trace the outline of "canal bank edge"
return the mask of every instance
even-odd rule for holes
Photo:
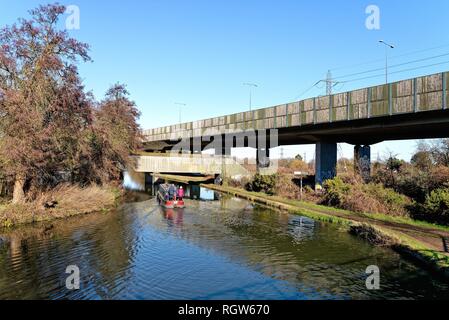
[[[60,189],[56,189],[54,193],[45,194],[45,197],[49,199],[54,203],[54,207],[47,207],[46,204],[39,200],[23,204],[6,204],[0,208],[0,229],[8,229],[25,225],[42,222],[47,222],[55,220],[65,219],[77,216],[95,213],[106,213],[118,206],[122,202],[126,200],[127,193],[121,188],[110,186],[102,186],[104,187],[95,186],[84,188],[73,186],[64,186]]]
[[[278,198],[267,195],[262,195],[237,188],[207,184],[201,184],[202,187],[215,191],[232,195],[259,204],[298,215],[302,215],[319,221],[338,224],[343,227],[346,231],[369,241],[374,245],[390,246],[392,249],[413,259],[448,279],[449,279],[449,255],[441,252],[432,248],[423,240],[400,231],[396,230],[398,225],[404,228],[404,224],[396,224],[392,222],[370,219],[368,218],[364,219],[359,215],[347,211],[301,202],[300,205],[288,203],[288,199],[283,200]],[[384,238],[378,243],[369,240],[380,237]],[[410,224],[410,231],[412,234],[417,227]],[[422,231],[426,231],[426,227],[421,227]],[[336,212],[339,214],[332,214],[331,210]]]

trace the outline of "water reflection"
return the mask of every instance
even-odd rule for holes
[[[128,277],[129,267],[135,248],[133,244],[135,237],[133,229],[128,227],[124,228],[124,223],[129,224],[125,217],[115,217],[111,215],[92,215],[79,218],[61,221],[34,227],[26,227],[3,235],[6,241],[1,254],[0,263],[0,298],[38,299],[45,298],[53,299],[70,297],[77,298],[82,292],[73,292],[61,291],[65,283],[65,268],[69,265],[77,265],[81,270],[88,271],[89,275],[83,281],[86,288],[91,287],[94,291],[81,294],[86,298],[98,298],[107,299],[116,295],[120,291],[121,286],[114,285],[115,279],[121,279],[121,284]]]
[[[214,200],[218,200],[219,197],[217,192],[215,192],[212,190],[211,190],[204,188],[200,188],[200,200],[204,200],[205,201],[209,200],[210,201]]]
[[[375,248],[331,225],[318,223],[308,218],[272,211],[239,199],[224,196],[218,201],[188,201],[185,209],[162,210],[154,199],[123,205],[118,211],[108,214],[97,214],[4,232],[0,237],[0,298],[33,299],[37,298],[58,299],[355,299],[378,298],[448,298],[448,286],[444,282],[404,260],[393,251],[383,248]],[[81,291],[68,291],[65,287],[65,267],[71,264],[79,265],[81,273]],[[381,268],[381,291],[368,291],[365,286],[365,268],[373,263]]]
[[[145,191],[145,173],[142,173],[131,170],[128,170],[128,171],[124,173],[124,179],[123,183],[124,187],[128,189],[129,190],[141,191]]]
[[[160,210],[161,215],[166,219],[167,223],[168,226],[175,227],[182,227],[183,223],[183,218],[184,210],[182,209],[165,209],[161,207]]]

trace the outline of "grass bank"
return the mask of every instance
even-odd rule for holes
[[[63,185],[53,190],[45,193],[43,193],[33,201],[22,204],[5,204],[0,207],[0,227],[5,227],[7,228],[20,225],[65,218],[96,212],[106,212],[116,206],[119,199],[123,194],[119,188],[108,186],[92,186],[84,188],[71,185]]]
[[[447,251],[445,239],[449,239],[449,227],[441,226],[406,218],[390,217],[386,215],[372,214],[361,214],[352,212],[299,201],[286,199],[261,193],[251,192],[238,188],[203,184],[202,187],[229,194],[270,207],[287,211],[291,213],[303,215],[319,221],[337,223],[342,226],[349,232],[369,241],[375,245],[387,245],[396,250],[424,263],[436,271],[449,277],[449,255]]]

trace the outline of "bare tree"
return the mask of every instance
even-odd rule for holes
[[[95,162],[98,164],[96,168],[100,175],[99,180],[103,181],[118,180],[120,177],[120,173],[131,165],[131,160],[130,156],[135,150],[139,148],[142,140],[141,129],[137,122],[141,114],[136,107],[135,103],[128,98],[129,94],[124,84],[116,84],[107,91],[105,100],[100,103],[96,112],[94,127],[94,137],[93,152],[95,155]]]
[[[71,38],[65,31],[59,31],[56,27],[58,20],[65,11],[65,7],[58,5],[46,5],[30,11],[31,16],[30,20],[20,19],[18,23],[0,30],[0,108],[1,120],[0,127],[2,138],[0,145],[0,156],[4,163],[5,171],[15,179],[13,197],[13,202],[18,203],[25,201],[24,187],[31,182],[38,184],[50,177],[60,165],[62,160],[67,160],[72,156],[79,125],[88,125],[91,119],[89,102],[80,83],[75,64],[78,60],[89,61],[88,45]]]

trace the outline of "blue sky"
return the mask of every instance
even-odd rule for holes
[[[73,0],[60,2],[67,5],[77,5],[80,9],[80,29],[69,31],[73,36],[90,44],[94,62],[81,65],[80,71],[88,90],[92,90],[100,100],[107,88],[117,81],[125,83],[142,113],[141,124],[144,129],[172,124],[178,120],[178,108],[174,102],[186,103],[182,120],[189,121],[248,110],[248,88],[243,86],[244,81],[259,84],[253,95],[253,107],[265,107],[323,94],[325,89],[319,86],[300,96],[307,89],[318,80],[323,78],[328,69],[332,69],[335,77],[384,66],[384,49],[377,41],[383,39],[397,46],[390,54],[390,65],[449,52],[449,0],[415,1],[361,1],[357,0],[321,1],[254,1],[156,0],[96,1]],[[1,1],[0,25],[11,24],[19,17],[28,16],[26,11],[46,1]],[[409,159],[415,147],[415,141],[382,143],[373,147],[373,157],[381,156],[389,149],[403,158]],[[392,81],[429,73],[449,70],[449,64],[389,75]],[[368,16],[365,12],[366,7],[373,4],[380,8],[380,30],[368,30],[364,24]],[[336,85],[336,90],[344,91],[384,82],[383,77]],[[284,156],[305,152],[312,158],[313,146],[284,148]],[[449,57],[442,58],[391,69],[395,71],[440,62],[449,61]],[[352,146],[343,145],[341,155],[352,157]]]

